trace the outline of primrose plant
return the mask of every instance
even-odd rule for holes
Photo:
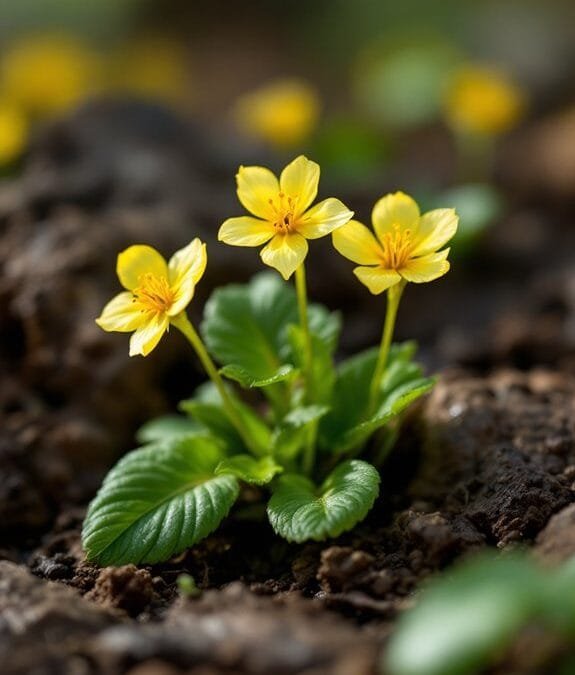
[[[262,262],[280,272],[259,274],[248,285],[230,285],[216,290],[208,301],[199,333],[185,313],[206,267],[206,246],[197,238],[167,261],[154,249],[143,245],[132,246],[118,255],[117,274],[125,290],[110,301],[96,322],[106,331],[132,332],[129,354],[148,356],[171,325],[180,331],[190,343],[210,380],[179,406],[186,416],[155,419],[141,429],[139,439],[144,446],[128,454],[111,470],[89,508],[82,532],[88,558],[101,564],[152,563],[168,559],[201,540],[217,528],[239,496],[241,482],[265,486],[261,494],[271,493],[266,512],[275,532],[289,541],[322,540],[348,530],[365,517],[378,495],[380,478],[378,470],[394,439],[401,411],[434,386],[413,360],[414,344],[391,345],[399,301],[407,282],[428,282],[448,272],[446,243],[457,230],[457,217],[452,209],[440,209],[421,215],[415,201],[403,193],[390,194],[377,201],[372,216],[375,234],[355,220],[341,201],[331,198],[315,204],[321,168],[301,155],[287,166],[279,178],[263,167],[241,167],[237,175],[237,194],[242,205],[252,214],[227,219],[221,226],[218,239],[233,246],[262,246]],[[337,251],[357,264],[355,275],[374,295],[387,291],[388,302],[380,348],[369,349],[334,365],[341,318],[320,305],[308,304],[304,263],[309,241],[331,234]],[[238,389],[259,390],[261,398],[254,409],[243,400]],[[295,288],[286,282],[295,274]]]

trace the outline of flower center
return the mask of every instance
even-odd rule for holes
[[[286,234],[295,231],[295,218],[294,214],[295,208],[295,199],[280,192],[278,195],[278,199],[277,204],[271,197],[268,201],[275,215],[274,216],[273,225],[278,232]]]
[[[141,306],[141,311],[152,311],[158,313],[166,312],[172,304],[174,299],[174,294],[169,285],[168,281],[165,277],[156,275],[149,273],[141,275],[138,279],[139,286],[132,291],[133,295],[133,301],[138,302]]]
[[[382,242],[383,250],[382,263],[385,268],[397,270],[403,267],[409,258],[413,248],[413,244],[411,236],[411,229],[401,230],[398,225],[394,225],[393,231],[386,233],[383,237]]]

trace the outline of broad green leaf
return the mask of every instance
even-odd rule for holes
[[[220,369],[220,373],[227,378],[235,381],[245,388],[257,388],[266,387],[293,378],[297,373],[296,369],[291,364],[283,364],[272,376],[262,379],[256,379],[250,373],[240,366],[234,365],[227,365]]]
[[[241,377],[250,381],[259,382],[275,378],[282,367],[295,364],[288,360],[290,353],[287,331],[289,324],[298,324],[298,311],[296,295],[293,286],[284,282],[277,274],[267,272],[257,275],[248,285],[230,285],[215,291],[207,303],[201,330],[209,350],[223,366],[234,366],[233,374],[242,373]],[[318,306],[310,305],[309,310],[309,320],[315,331],[323,335],[327,341],[334,342],[339,328],[339,317]]]
[[[133,451],[124,457],[107,475],[97,495],[89,507],[82,534],[83,544],[89,559],[104,565],[120,565],[128,563],[153,563],[166,560],[196,543],[214,531],[227,514],[238,495],[239,487],[235,477],[228,475],[215,475],[215,469],[223,458],[221,445],[213,439],[203,436],[192,436],[163,444],[149,446]]]
[[[268,456],[257,459],[249,455],[237,455],[223,460],[217,465],[215,473],[218,475],[232,475],[241,480],[247,483],[262,485],[270,482],[275,475],[282,472],[282,467],[274,461],[272,457]]]
[[[221,398],[217,390],[210,382],[198,388],[194,397],[180,402],[179,407],[212,434],[224,442],[229,452],[241,452],[245,449],[245,445],[233,424],[231,422],[223,406]],[[262,419],[247,405],[240,401],[230,392],[237,412],[241,417],[257,447],[262,455],[269,454],[271,450],[271,431]]]
[[[365,517],[371,508],[378,494],[380,478],[378,472],[372,465],[360,460],[349,460],[336,467],[318,489],[308,478],[295,474],[288,474],[280,477],[273,489],[273,494],[267,509],[269,519],[275,532],[289,541],[302,542],[310,539],[318,541],[331,537],[335,537],[351,528]]]
[[[192,420],[183,416],[173,415],[166,415],[151,420],[145,423],[138,431],[136,435],[137,441],[143,444],[161,442],[196,433],[201,430],[201,426]]]
[[[513,638],[517,631],[528,622],[537,609],[540,598],[541,578],[527,559],[510,556],[495,558],[483,556],[465,564],[451,574],[440,579],[423,592],[418,605],[400,618],[386,655],[385,664],[390,675],[470,675],[482,671]]]
[[[281,462],[288,462],[294,459],[304,447],[309,429],[330,410],[327,406],[321,406],[313,405],[295,408],[289,413],[275,429],[272,438],[273,455]]]

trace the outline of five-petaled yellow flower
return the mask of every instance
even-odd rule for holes
[[[193,297],[196,285],[202,276],[206,267],[207,257],[205,244],[196,237],[189,245],[175,253],[167,263],[161,254],[148,245],[134,245],[119,253],[117,263],[117,273],[122,286],[127,290],[114,297],[104,308],[101,315],[95,322],[106,331],[130,332],[135,331],[130,340],[130,357],[139,354],[146,356],[155,348],[162,336],[185,309]]]
[[[403,280],[418,283],[431,281],[445,274],[451,266],[447,260],[449,249],[438,250],[452,238],[457,229],[458,217],[453,209],[437,209],[421,215],[417,203],[402,191],[382,197],[375,205],[371,216],[376,237],[365,225],[352,220],[332,234],[334,247],[344,256],[360,265],[353,270],[359,280],[374,294],[379,294]]]
[[[353,215],[342,202],[334,198],[327,199],[310,208],[317,194],[320,172],[320,165],[300,155],[283,169],[279,179],[268,169],[256,166],[240,167],[237,177],[237,192],[240,203],[256,217],[246,216],[227,219],[219,230],[218,239],[228,244],[238,246],[259,246],[268,242],[261,252],[261,257],[264,263],[278,270],[286,281],[303,262],[308,250],[307,239],[315,239],[327,235],[348,222]]]

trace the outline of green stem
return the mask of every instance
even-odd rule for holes
[[[306,398],[306,402],[310,402],[310,392],[312,384],[312,361],[313,357],[311,336],[309,328],[307,302],[307,289],[305,268],[303,262],[295,271],[296,290],[300,323],[304,338],[304,356],[303,363]],[[317,431],[317,425],[312,425],[309,430],[304,451],[303,460],[303,470],[308,475],[312,474],[315,462],[315,447]]]
[[[402,281],[388,289],[387,294],[387,307],[382,337],[376,366],[370,387],[369,403],[368,408],[368,416],[373,415],[376,411],[382,378],[384,374],[388,359],[400,300],[405,286],[405,281]]]
[[[236,408],[234,403],[226,388],[215,364],[209,355],[199,335],[189,320],[185,312],[181,313],[170,321],[187,339],[195,351],[206,372],[218,391],[222,400],[223,406],[230,421],[234,426],[248,449],[256,456],[261,456],[261,453],[254,443],[248,430]]]
[[[300,323],[304,336],[304,375],[308,386],[311,373],[312,353],[312,344],[308,321],[306,278],[304,263],[302,263],[296,270],[295,274],[297,299]]]

